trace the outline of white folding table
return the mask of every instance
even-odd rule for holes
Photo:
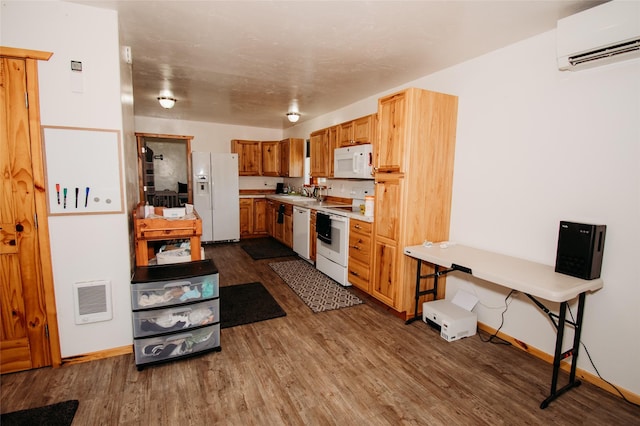
[[[453,271],[460,271],[481,279],[524,293],[542,310],[549,316],[557,330],[550,395],[541,403],[540,408],[544,409],[556,398],[573,387],[579,386],[581,382],[575,378],[582,326],[586,292],[594,291],[603,287],[603,280],[599,278],[591,280],[586,280],[555,272],[554,267],[509,256],[456,244],[436,244],[404,247],[404,254],[417,259],[417,268],[415,294],[415,315],[407,323],[418,319],[418,302],[420,297],[427,294],[437,295],[437,281],[439,277]],[[558,390],[558,377],[561,360],[572,356],[569,383]],[[572,349],[562,353],[565,324],[573,325],[575,331]],[[574,321],[566,320],[566,313],[569,302],[578,297],[578,310]],[[558,314],[552,313],[537,298],[560,303]],[[433,264],[435,268],[434,273],[421,275],[421,267],[423,261]],[[420,290],[420,280],[433,278],[433,287],[426,290]]]

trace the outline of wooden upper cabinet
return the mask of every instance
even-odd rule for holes
[[[288,138],[290,139],[285,139],[279,142],[280,150],[280,176],[287,177],[303,177],[304,171],[304,140],[299,138]]]
[[[343,123],[339,125],[339,147],[348,146],[356,144],[360,144],[373,143],[375,139],[377,120],[377,114],[372,114],[350,121]]]
[[[329,156],[328,129],[321,129],[310,134],[310,173],[312,177],[327,177],[329,174],[328,162]]]
[[[261,175],[262,158],[261,145],[261,141],[235,140],[231,140],[231,152],[239,154],[238,155],[239,176],[257,176]]]
[[[261,143],[262,151],[262,176],[280,176],[280,145],[279,141],[262,141]]]
[[[407,92],[402,92],[396,94],[381,98],[378,103],[379,109],[378,119],[379,119],[378,127],[379,137],[377,142],[374,146],[374,167],[376,172],[390,173],[395,172],[405,172],[404,163],[404,159],[406,140],[406,123],[407,121],[406,112]]]

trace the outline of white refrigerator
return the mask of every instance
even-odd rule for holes
[[[195,209],[202,220],[203,233],[201,238],[202,242],[239,241],[240,236],[239,211],[239,191],[238,154],[199,152],[192,152],[193,188],[193,201]]]

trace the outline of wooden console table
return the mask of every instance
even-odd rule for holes
[[[406,246],[403,253],[418,260],[416,279],[415,300],[415,316],[407,322],[418,319],[418,302],[421,295],[428,294],[435,294],[434,289],[420,291],[420,280],[433,278],[436,291],[438,277],[453,271],[459,271],[496,284],[522,292],[549,316],[557,331],[553,365],[553,371],[550,395],[541,403],[540,408],[544,409],[556,398],[570,389],[582,383],[575,378],[582,326],[586,292],[592,292],[603,287],[603,279],[585,280],[554,272],[554,267],[504,255],[455,244],[443,244],[435,243],[430,246]],[[561,360],[571,357],[570,375],[568,384],[557,390],[558,376]],[[572,348],[562,353],[564,330],[567,324],[572,325],[575,331]],[[575,321],[566,320],[568,302],[578,297],[578,311]],[[550,312],[536,297],[560,304],[558,314]],[[421,266],[422,260],[435,265],[435,273],[421,276]],[[442,271],[440,267],[448,268]]]
[[[201,250],[202,220],[194,209],[195,218],[189,219],[168,219],[161,217],[144,218],[144,203],[140,203],[133,211],[133,215],[135,234],[136,266],[147,266],[149,259],[149,252],[148,243],[151,241],[156,241],[180,239],[190,239],[191,261],[201,260]],[[162,214],[162,207],[156,207],[156,214]]]

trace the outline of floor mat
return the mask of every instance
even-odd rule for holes
[[[356,295],[319,271],[306,261],[302,260],[294,260],[290,261],[271,263],[269,265],[294,291],[315,313],[320,312],[348,307],[364,303]]]
[[[222,329],[255,322],[286,316],[286,313],[262,284],[258,282],[227,286],[220,287],[220,309],[221,327]]]
[[[258,260],[272,258],[281,257],[298,256],[295,252],[288,247],[273,238],[259,238],[261,239],[248,240],[241,245],[242,249],[250,255],[254,260]]]
[[[3,426],[35,426],[39,425],[58,426],[70,426],[72,423],[79,404],[79,400],[69,400],[62,402],[45,406],[8,413],[0,415],[0,424]]]

